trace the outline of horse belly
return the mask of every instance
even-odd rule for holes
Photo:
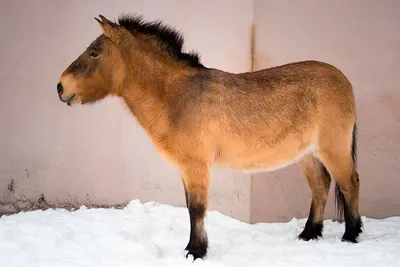
[[[305,155],[313,151],[313,144],[310,142],[303,142],[292,140],[286,140],[288,141],[272,146],[265,146],[261,145],[252,147],[245,143],[241,144],[236,143],[220,149],[215,159],[215,164],[221,166],[227,167],[232,169],[241,170],[245,172],[254,172],[271,171],[283,168],[296,162],[302,158]]]

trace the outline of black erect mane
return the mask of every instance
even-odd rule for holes
[[[148,22],[143,20],[142,16],[127,14],[122,14],[118,19],[118,25],[126,29],[134,34],[143,34],[153,36],[158,39],[158,44],[162,50],[168,52],[170,56],[179,61],[183,61],[193,67],[198,67],[200,68],[205,67],[200,63],[200,58],[198,54],[194,52],[186,53],[182,51],[184,42],[183,36],[176,30],[170,26],[165,25],[159,20]]]

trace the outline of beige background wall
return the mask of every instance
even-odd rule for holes
[[[312,59],[326,61],[338,67],[348,76],[354,87],[359,120],[358,165],[361,183],[361,213],[366,216],[377,217],[400,215],[400,139],[400,1],[346,0],[329,1],[313,0],[296,1],[292,0],[255,0],[254,16],[256,28],[255,33],[255,65],[256,69],[274,66],[293,61]],[[286,169],[266,174],[253,175],[252,180],[251,207],[251,222],[265,221],[288,220],[294,217],[307,217],[311,198],[307,182],[296,165]],[[327,218],[334,215],[333,186],[332,185],[326,213]]]
[[[23,0],[13,1],[0,0],[0,177],[0,212],[13,211],[33,205],[43,195],[50,205],[112,205],[139,198],[143,201],[151,200],[180,206],[184,206],[184,195],[179,175],[157,152],[146,135],[118,99],[109,99],[90,107],[68,107],[60,103],[56,94],[56,83],[60,74],[101,31],[93,18],[99,14],[114,18],[122,12],[143,13],[147,19],[161,19],[182,31],[186,39],[186,49],[199,51],[206,66],[233,72],[248,71],[250,66],[251,23],[255,22],[255,69],[278,65],[298,60],[313,59],[327,61],[342,69],[349,77],[355,88],[357,105],[359,112],[359,168],[362,184],[361,210],[363,215],[377,217],[400,215],[399,179],[400,169],[400,88],[399,70],[400,66],[400,5],[398,1],[326,1],[309,0],[303,1],[275,0],[161,1],[77,1]],[[249,175],[227,170],[213,170],[210,208],[245,221],[275,221],[307,216],[310,202],[310,195],[307,183],[295,165],[286,169],[266,174]],[[326,214],[332,215],[332,198]]]

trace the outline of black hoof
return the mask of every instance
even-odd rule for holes
[[[207,253],[207,243],[200,244],[196,245],[192,244],[191,245],[189,248],[190,243],[189,243],[185,250],[188,250],[188,254],[187,252],[186,257],[187,259],[189,255],[192,255],[193,257],[193,261],[194,261],[199,258],[203,259],[206,257]]]
[[[357,239],[358,239],[360,233],[362,233],[362,224],[361,219],[357,219],[354,224],[346,224],[345,232],[342,238],[342,240],[343,242],[358,243]]]
[[[317,238],[322,237],[323,224],[321,223],[313,223],[307,222],[305,228],[302,232],[298,237],[300,239],[305,241],[314,240],[319,239]]]
[[[354,243],[358,243],[357,238],[357,237],[350,235],[345,233],[342,238],[342,242]]]

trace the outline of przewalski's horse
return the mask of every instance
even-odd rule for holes
[[[281,168],[297,162],[303,171],[312,191],[312,200],[309,216],[304,230],[298,237],[304,240],[316,239],[322,235],[324,210],[332,177],[336,182],[336,198],[340,214],[345,213],[345,231],[342,240],[356,243],[362,227],[359,211],[359,178],[355,168],[356,136],[356,112],[352,86],[341,71],[329,64],[313,61],[298,62],[253,72],[235,74],[205,67],[201,64],[197,54],[182,52],[183,38],[178,32],[158,21],[145,23],[140,16],[122,15],[117,22],[112,22],[100,15],[100,19],[96,19],[104,32],[61,74],[57,88],[60,100],[70,105],[92,103],[109,96],[121,97],[149,136],[160,153],[181,172],[190,219],[191,230],[190,237],[186,250],[196,259],[206,256],[208,244],[204,223],[208,201],[210,170],[213,164],[240,170],[271,170]]]

